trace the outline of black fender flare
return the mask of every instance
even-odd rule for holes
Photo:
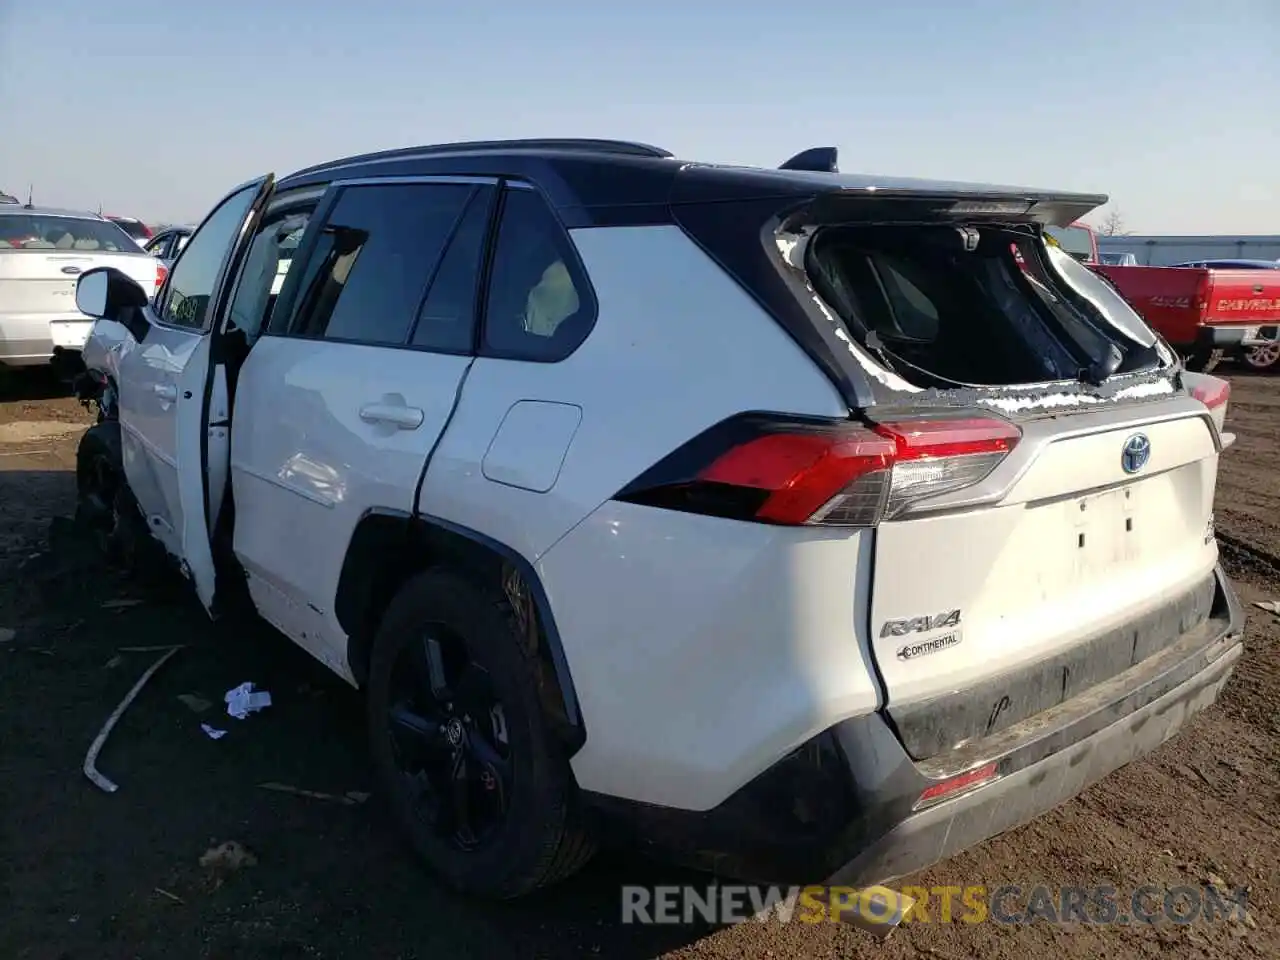
[[[348,636],[347,664],[358,684],[363,687],[372,639],[371,616],[389,596],[380,596],[380,572],[390,567],[404,575],[386,582],[396,586],[426,563],[445,558],[465,569],[483,573],[496,572],[499,560],[508,564],[520,575],[536,608],[543,641],[542,647],[554,673],[563,712],[569,726],[571,752],[576,752],[585,741],[586,734],[576,690],[549,598],[534,565],[514,548],[483,533],[444,518],[398,510],[377,508],[366,511],[357,523],[346,550],[334,601],[334,615]]]

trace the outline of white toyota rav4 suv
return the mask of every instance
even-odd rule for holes
[[[81,513],[115,550],[156,542],[177,561],[212,614],[239,600],[366,694],[371,752],[391,808],[417,853],[459,889],[514,897],[576,870],[600,837],[639,839],[656,852],[742,879],[871,883],[902,876],[1047,810],[1170,736],[1217,696],[1241,653],[1242,611],[1218,565],[1212,510],[1228,384],[1188,373],[1110,285],[1045,238],[1045,225],[1070,224],[1107,198],[1032,189],[840,175],[831,149],[807,150],[776,170],[686,163],[657,148],[608,140],[455,143],[347,158],[234,189],[197,228],[154,300],[118,270],[88,271],[78,283],[79,308],[98,319],[84,351],[79,390],[101,409],[80,450]]]

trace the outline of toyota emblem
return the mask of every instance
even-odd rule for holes
[[[1129,437],[1122,448],[1121,463],[1123,470],[1128,474],[1135,474],[1144,467],[1149,460],[1151,445],[1146,435],[1139,433]]]

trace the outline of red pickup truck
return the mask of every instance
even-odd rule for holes
[[[1208,373],[1230,352],[1235,353],[1280,339],[1280,271],[1261,269],[1215,269],[1171,267],[1089,265],[1093,270],[1109,279],[1140,315],[1184,357],[1190,369]]]
[[[1272,357],[1280,334],[1280,270],[1129,266],[1112,266],[1100,264],[1095,232],[1088,225],[1078,221],[1065,228],[1048,228],[1046,232],[1059,246],[1111,282],[1141,316],[1178,351],[1190,369],[1208,373],[1227,355],[1248,351],[1253,355]],[[1264,368],[1254,361],[1254,368]]]

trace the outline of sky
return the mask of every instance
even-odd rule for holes
[[[1115,210],[1129,233],[1280,233],[1280,0],[846,0],[842,2],[543,0],[533,3],[418,0],[107,0],[0,0],[0,188],[25,200],[31,184],[36,202],[174,222],[196,221],[235,185],[270,170],[281,176],[304,165],[368,150],[463,139],[550,136],[612,137],[658,144],[684,159],[775,166],[805,147],[835,145],[845,172],[999,182],[1105,193],[1112,201],[1089,219],[1096,223]]]

